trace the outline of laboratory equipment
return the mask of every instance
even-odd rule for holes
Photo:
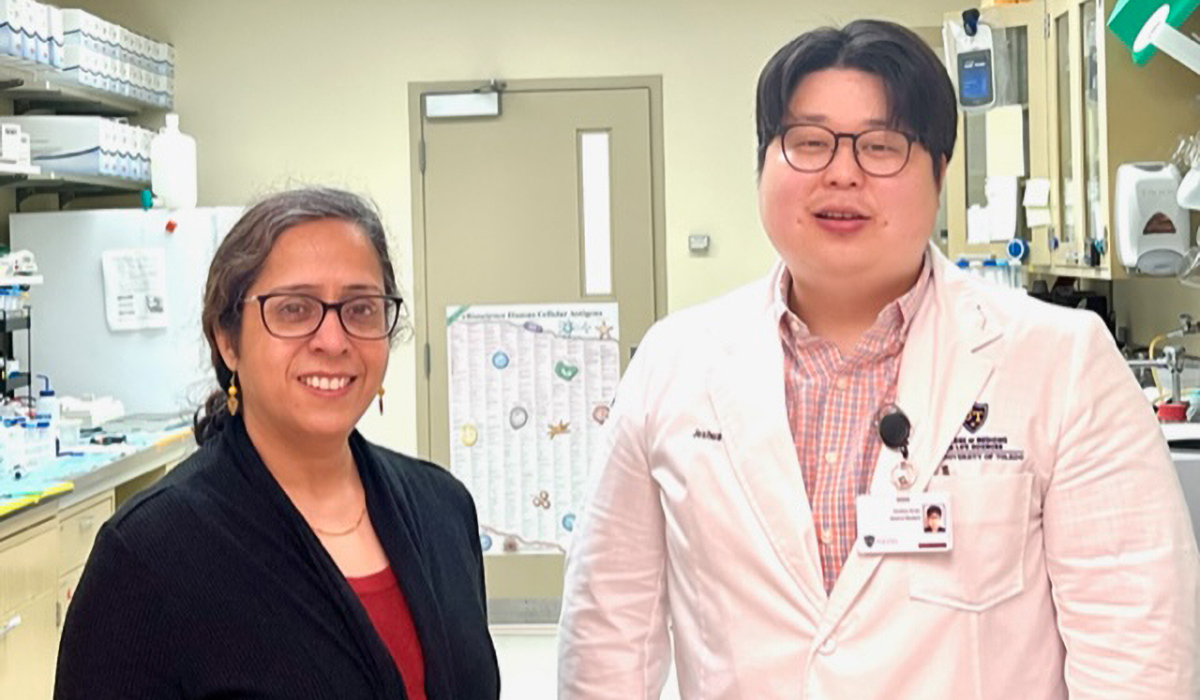
[[[1180,32],[1177,27],[1181,26],[1200,4],[1200,0],[1119,0],[1109,18],[1108,26],[1119,39],[1131,48],[1134,64],[1143,64],[1155,55],[1156,50],[1161,50],[1195,72],[1200,73],[1200,43]]]
[[[180,132],[178,114],[166,114],[164,127],[152,140],[150,148],[151,179],[154,196],[161,199],[163,205],[170,209],[193,208],[197,202],[197,176],[196,143],[192,137]]]
[[[66,396],[111,396],[121,401],[128,413],[174,413],[195,408],[214,386],[210,359],[200,320],[204,287],[210,261],[217,245],[242,212],[240,206],[173,211],[116,209],[10,214],[10,238],[13,248],[33,251],[42,270],[53,271],[40,286],[31,287],[30,303],[38,311],[38,322],[31,327],[36,370],[51,376],[66,417]],[[166,327],[113,331],[107,323],[105,283],[102,259],[107,250],[161,249]],[[137,285],[148,280],[121,278],[113,281]],[[28,368],[24,348],[17,347],[17,358]],[[175,222],[174,233],[167,232],[169,222]]]
[[[992,30],[988,25],[979,22],[979,10],[972,9],[964,12],[962,23],[948,22],[943,26],[943,40],[946,45],[946,56],[954,56],[956,84],[959,102],[964,111],[986,110],[996,103],[995,51]]]
[[[1156,162],[1124,163],[1117,170],[1116,182],[1115,235],[1122,264],[1148,275],[1174,275],[1180,270],[1190,243],[1190,230],[1187,214],[1177,201],[1176,196],[1180,183],[1179,171],[1173,164]]]
[[[989,282],[1025,292],[1026,271],[1018,258],[998,259],[988,256],[963,256],[955,261],[956,266],[971,275]]]
[[[1177,193],[1177,201],[1180,206],[1189,209],[1200,210],[1200,133],[1180,138],[1172,161],[1185,173]]]
[[[49,441],[52,448],[52,455],[58,455],[59,427],[61,419],[59,401],[56,392],[51,388],[49,378],[45,375],[37,375],[45,382],[44,387],[39,393],[34,412],[38,421],[47,421],[49,432]]]
[[[1156,410],[1160,421],[1169,422],[1180,422],[1185,420],[1188,406],[1183,400],[1182,376],[1185,368],[1200,367],[1200,358],[1186,354],[1181,347],[1167,346],[1162,349],[1162,356],[1156,359],[1152,357],[1148,359],[1130,359],[1126,361],[1131,369],[1147,368],[1153,370],[1167,370],[1170,376],[1169,394],[1158,405]]]

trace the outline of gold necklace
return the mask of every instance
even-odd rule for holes
[[[312,528],[319,534],[331,537],[337,537],[349,535],[356,531],[361,525],[365,518],[366,510],[365,500],[362,509],[355,523],[347,529],[340,531],[333,531],[325,530],[316,526],[315,524],[311,524]]]

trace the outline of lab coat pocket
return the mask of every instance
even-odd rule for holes
[[[951,494],[953,550],[947,553],[908,555],[909,595],[913,599],[970,611],[983,611],[1019,594],[1024,586],[1024,557],[1029,526],[1033,479],[1031,473],[951,477],[939,479],[929,488]]]

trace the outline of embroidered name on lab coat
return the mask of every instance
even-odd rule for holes
[[[693,435],[694,438],[718,441],[722,441],[722,434],[719,432],[715,432],[707,430],[696,429]]]

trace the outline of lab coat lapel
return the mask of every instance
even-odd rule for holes
[[[912,425],[908,459],[918,471],[913,491],[924,491],[966,417],[991,375],[994,365],[991,350],[1000,334],[1000,328],[978,301],[972,288],[940,254],[933,251],[933,284],[925,301],[912,322],[902,355],[897,387],[896,405],[908,416]],[[882,560],[880,555],[861,555],[854,550],[847,560],[833,591],[822,628],[828,634],[868,581]],[[902,460],[894,450],[882,448],[872,478],[872,493],[886,493],[894,490],[891,480],[892,469]]]
[[[754,319],[742,326],[746,331],[744,336],[731,339],[729,334],[724,339],[728,356],[714,367],[711,388],[711,398],[721,429],[724,445],[737,480],[778,558],[816,609],[823,607],[826,598],[811,510],[789,425],[783,379],[784,363],[777,319],[773,319],[769,306],[764,303],[764,308],[755,311]]]

